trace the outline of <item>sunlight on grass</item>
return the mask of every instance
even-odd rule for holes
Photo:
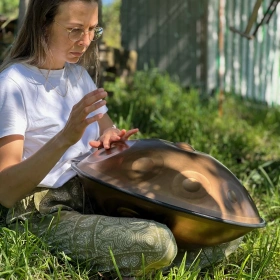
[[[266,227],[254,230],[245,236],[238,249],[227,258],[213,266],[201,268],[198,259],[191,265],[186,265],[186,255],[178,267],[172,267],[167,270],[160,270],[148,275],[143,268],[143,276],[136,279],[143,280],[177,280],[181,279],[208,280],[212,279],[225,280],[239,279],[244,280],[275,280],[280,279],[280,250],[279,239],[280,217],[280,151],[279,147],[280,125],[280,108],[270,108],[263,106],[250,106],[251,103],[231,95],[227,96],[224,104],[225,114],[222,119],[217,116],[217,100],[215,96],[211,98],[200,96],[196,90],[187,91],[183,89],[166,75],[152,69],[146,72],[138,72],[130,84],[124,84],[120,81],[106,85],[108,89],[114,93],[107,103],[114,121],[118,127],[129,129],[133,127],[139,127],[141,132],[134,138],[159,138],[174,142],[186,142],[192,145],[196,150],[211,154],[231,170],[242,182],[254,200],[262,218],[266,221]],[[92,279],[117,279],[103,275],[87,264],[79,264],[73,261],[62,252],[54,252],[40,239],[30,233],[27,223],[21,232],[10,230],[5,227],[4,218],[7,209],[0,207],[0,278],[7,279]],[[122,279],[117,265],[114,261],[116,275]],[[111,251],[112,262],[115,256]],[[145,260],[144,255],[142,262],[144,268]]]

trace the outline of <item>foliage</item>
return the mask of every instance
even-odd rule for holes
[[[224,104],[224,117],[218,117],[217,98],[214,96],[210,97],[200,96],[196,90],[187,91],[181,87],[166,74],[161,73],[155,69],[137,72],[131,81],[127,84],[118,79],[115,83],[108,83],[103,86],[114,94],[107,99],[110,113],[117,126],[127,128],[138,127],[142,130],[136,138],[160,138],[172,141],[188,142],[197,150],[211,154],[223,163],[238,176],[251,195],[256,204],[261,216],[267,223],[266,227],[254,230],[245,236],[238,250],[213,267],[199,268],[199,262],[195,262],[190,266],[185,266],[185,258],[179,267],[174,267],[167,271],[158,271],[152,276],[139,277],[138,280],[181,280],[186,279],[207,280],[214,279],[223,280],[227,279],[262,280],[268,279],[275,280],[280,278],[279,230],[280,226],[280,187],[279,140],[280,111],[278,107],[272,108],[231,95],[227,95]],[[61,252],[53,253],[43,241],[30,233],[26,223],[23,232],[13,231],[5,228],[3,218],[0,222],[0,278],[13,279],[109,279],[85,265],[73,263],[66,255]],[[5,215],[7,210],[0,207],[1,217]]]
[[[70,263],[68,257],[64,253],[60,253],[56,256],[52,255],[49,250],[47,245],[42,242],[42,240],[31,234],[28,230],[27,223],[23,232],[22,233],[4,228],[0,228],[0,275],[1,279],[24,279],[28,280],[39,279],[88,279],[87,275],[88,271],[84,270],[80,270],[78,266],[73,269],[73,264]]]
[[[0,14],[2,14],[6,16],[14,15],[17,14],[19,5],[19,0],[1,0],[0,3]]]
[[[189,142],[195,149],[212,155],[223,163],[241,178],[245,176],[253,169],[267,161],[279,157],[278,140],[280,112],[278,108],[270,108],[247,102],[239,98],[228,95],[224,104],[224,116],[220,118],[217,112],[217,100],[215,96],[208,98],[199,95],[196,90],[187,91],[180,87],[178,83],[172,80],[168,74],[162,74],[156,69],[150,69],[146,71],[138,71],[129,84],[119,79],[114,83],[108,81],[104,86],[107,90],[114,93],[112,98],[107,101],[112,117],[116,123],[123,125],[123,118],[129,127],[138,127],[141,132],[140,137],[160,138],[175,142]]]
[[[109,5],[103,5],[102,10],[102,24],[104,28],[104,31],[103,40],[106,44],[108,46],[116,48],[120,48],[121,44],[120,39],[121,29],[120,20],[120,16],[121,0],[115,0]]]

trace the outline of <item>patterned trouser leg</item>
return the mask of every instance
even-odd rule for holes
[[[166,267],[173,263],[179,266],[186,251],[180,249],[177,255],[177,246],[173,235],[167,227],[160,223],[141,219],[110,217],[92,214],[91,205],[87,202],[79,182],[78,178],[74,178],[58,189],[42,189],[38,188],[35,192],[21,201],[8,213],[7,222],[11,228],[15,228],[15,221],[22,221],[29,220],[30,230],[35,234],[45,239],[53,248],[63,252],[74,260],[88,263],[100,272],[113,272],[115,269],[110,252],[112,253],[119,269],[123,275],[137,275],[141,274],[143,267],[142,255],[144,257],[146,272]],[[199,254],[200,267],[205,267],[223,259],[238,248],[242,238],[233,241],[212,247],[187,252],[187,267]]]
[[[144,257],[146,272],[165,267],[171,264],[177,253],[177,247],[173,236],[170,230],[166,226],[159,223],[133,218],[123,218],[109,217],[98,215],[83,215],[74,211],[62,211],[53,216],[51,227],[47,228],[49,223],[45,221],[46,229],[41,225],[40,230],[41,236],[45,237],[48,243],[59,250],[64,252],[73,259],[79,260],[79,262],[90,262],[99,272],[113,271],[114,267],[110,251],[115,259],[117,266],[123,275],[140,275],[143,269],[142,254]]]
[[[82,214],[84,201],[80,185],[76,179],[60,188],[56,189],[38,191],[28,197],[19,203],[13,212],[13,216],[10,215],[10,222],[16,219],[26,220],[30,220],[30,230],[35,234],[45,239],[46,242],[58,251],[62,251],[71,258],[92,265],[98,272],[107,272],[115,270],[112,258],[112,254],[122,275],[140,275],[143,270],[143,259],[146,272],[169,266],[177,254],[177,247],[176,242],[172,233],[166,226],[160,223],[142,219],[118,217],[111,217],[93,214]]]

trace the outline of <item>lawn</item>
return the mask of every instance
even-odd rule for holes
[[[144,276],[138,279],[272,279],[280,279],[279,233],[280,195],[279,167],[280,159],[279,139],[280,127],[280,111],[278,107],[269,108],[264,104],[247,100],[235,95],[227,94],[223,106],[224,116],[218,116],[217,97],[204,95],[195,90],[186,90],[182,88],[167,75],[160,73],[155,69],[136,72],[135,76],[128,84],[118,80],[114,83],[108,83],[103,86],[113,94],[107,101],[111,116],[117,125],[124,128],[139,127],[140,133],[136,136],[143,139],[158,138],[174,142],[186,142],[190,144],[197,150],[211,155],[228,167],[240,180],[253,198],[261,216],[266,222],[266,227],[254,230],[247,234],[237,250],[226,259],[210,267],[200,268],[199,261],[195,262],[190,266],[185,266],[183,260],[181,266],[173,268],[167,272],[158,271],[152,276]],[[102,279],[101,275],[86,265],[74,263],[61,251],[52,255],[48,246],[29,232],[27,223],[24,233],[12,231],[5,227],[4,220],[6,209],[1,208],[0,233],[0,279]]]

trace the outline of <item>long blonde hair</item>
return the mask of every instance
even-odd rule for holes
[[[27,11],[22,25],[11,47],[7,56],[0,67],[0,72],[15,63],[27,63],[33,65],[40,66],[44,64],[48,53],[49,54],[47,29],[53,22],[55,17],[58,12],[58,8],[62,2],[63,3],[76,0],[30,0],[29,2]],[[98,55],[98,46],[96,42],[92,42],[78,63],[92,72],[94,68],[95,76],[95,80],[97,79],[99,62]],[[79,0],[77,1],[90,2],[94,2],[98,3],[98,0]]]

